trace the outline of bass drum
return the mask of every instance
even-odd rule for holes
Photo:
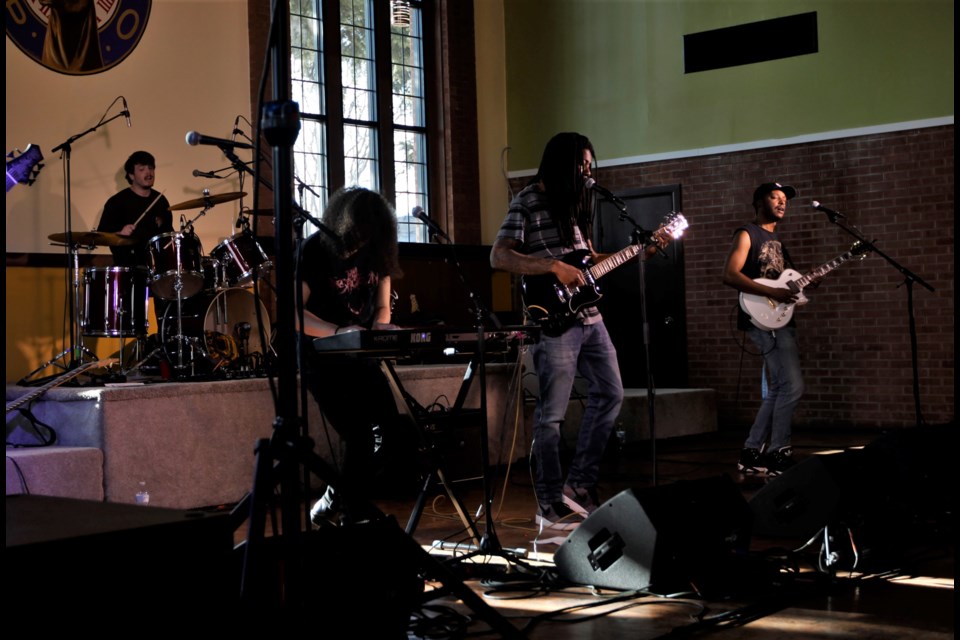
[[[220,370],[247,371],[257,369],[270,347],[269,342],[264,346],[258,326],[257,306],[259,306],[265,336],[270,340],[271,326],[266,306],[250,290],[233,288],[214,292],[206,291],[181,303],[180,334],[178,330],[176,303],[169,305],[161,323],[164,351],[168,361],[175,369],[188,369],[195,374],[205,374]]]

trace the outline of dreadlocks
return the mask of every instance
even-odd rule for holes
[[[538,172],[531,182],[542,182],[545,188],[551,217],[557,226],[559,234],[563,242],[568,244],[573,241],[573,225],[579,226],[585,238],[589,238],[592,219],[592,199],[589,190],[585,189],[582,168],[584,150],[589,150],[595,158],[595,153],[591,142],[587,137],[575,132],[564,132],[555,135],[547,144],[544,150]]]

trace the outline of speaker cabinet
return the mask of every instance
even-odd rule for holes
[[[729,475],[643,489],[625,490],[603,504],[567,538],[553,557],[560,577],[573,583],[620,590],[646,589],[661,592],[694,589],[703,593],[726,579],[723,574],[730,570],[736,553],[746,551],[749,545],[751,518],[749,507]]]
[[[770,480],[749,502],[754,517],[753,534],[774,537],[793,537],[809,539],[834,518],[841,504],[842,490],[834,473],[841,463],[840,457],[827,461],[825,456],[812,456],[789,469],[781,475]]]
[[[29,619],[31,627],[59,624],[74,618],[57,617],[67,613],[93,617],[107,611],[132,616],[147,612],[154,618],[161,610],[167,620],[190,621],[193,616],[227,610],[237,599],[240,587],[232,559],[233,536],[228,515],[33,495],[19,495],[6,497],[5,604],[18,615],[37,614]]]

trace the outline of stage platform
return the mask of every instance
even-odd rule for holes
[[[6,494],[25,493],[133,504],[141,482],[146,484],[152,505],[177,509],[193,509],[237,502],[253,487],[256,442],[272,435],[276,412],[268,378],[248,378],[220,381],[137,383],[90,387],[58,387],[49,390],[31,404],[31,411],[39,422],[48,425],[57,434],[54,446],[36,447],[38,439],[29,420],[15,410],[7,414]],[[530,375],[521,376],[516,364],[487,364],[487,423],[491,465],[526,458],[532,434],[533,397],[529,388],[517,389]],[[655,403],[657,439],[717,430],[714,391],[702,390],[659,390]],[[450,407],[456,399],[467,365],[459,365],[405,365],[396,368],[405,390],[425,407]],[[460,429],[454,420],[434,441],[452,470],[480,466],[479,424]],[[621,418],[626,441],[650,438],[645,390],[628,390]],[[309,433],[316,445],[314,451],[329,463],[342,454],[336,432],[326,433],[320,410],[310,398],[308,415]],[[572,440],[579,420],[580,402],[574,397],[564,435]],[[7,404],[36,389],[8,384],[6,391]],[[479,386],[475,379],[463,405],[467,408],[479,407]]]

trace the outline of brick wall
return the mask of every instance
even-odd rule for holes
[[[814,199],[849,216],[845,222],[863,233],[878,249],[933,288],[932,292],[917,283],[912,285],[917,344],[920,414],[927,424],[943,423],[954,419],[954,130],[953,125],[602,169],[596,178],[612,191],[680,183],[684,213],[691,226],[684,238],[689,372],[690,386],[717,389],[720,425],[749,425],[759,405],[760,362],[748,340],[747,353],[741,347],[744,337],[735,327],[736,292],[721,285],[721,271],[735,227],[754,216],[749,200],[756,185],[769,179],[791,184],[799,189],[779,230],[799,271],[805,272],[847,251],[855,239],[808,205]],[[905,273],[875,253],[861,262],[846,262],[809,293],[810,303],[795,312],[807,391],[794,419],[796,426],[904,427],[917,424],[912,366],[909,307]],[[527,178],[514,181],[517,189]]]

